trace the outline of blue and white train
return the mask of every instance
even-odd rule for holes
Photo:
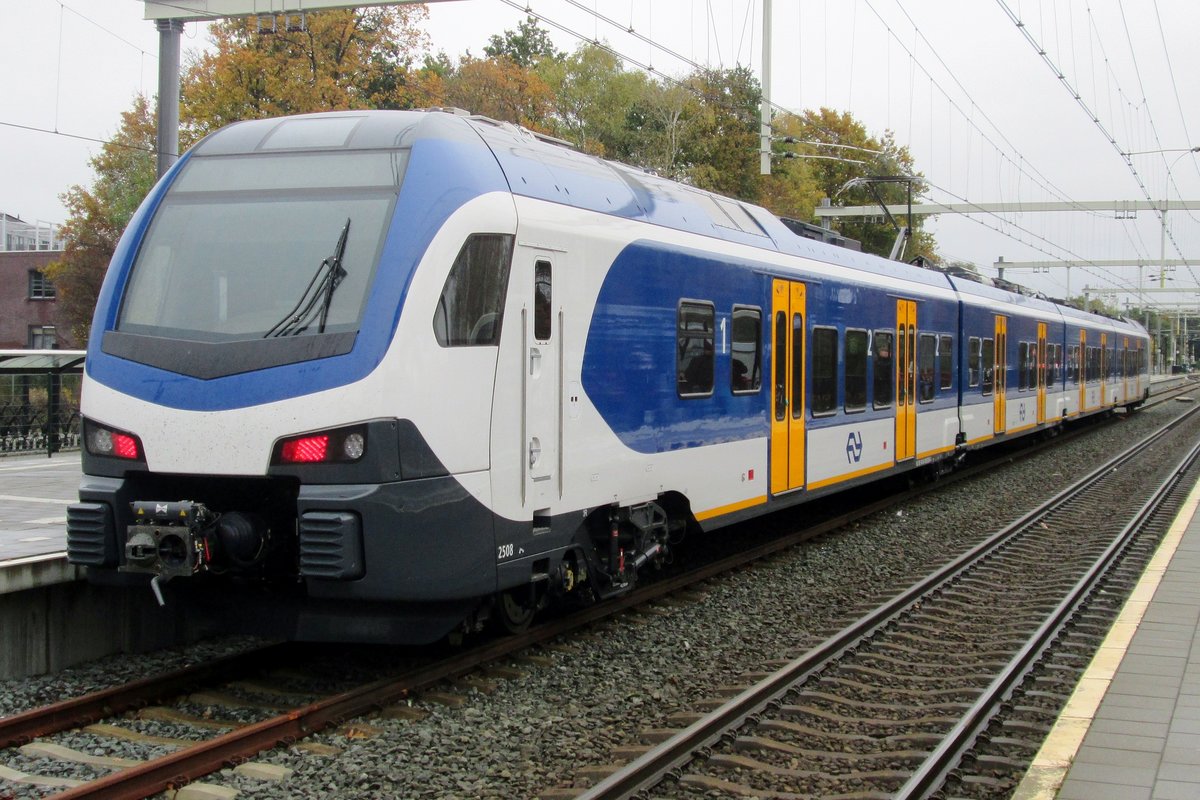
[[[86,440],[80,498],[68,515],[68,557],[99,582],[150,581],[160,600],[204,606],[240,627],[298,638],[424,642],[492,620],[519,629],[547,599],[573,595],[599,599],[629,590],[641,569],[660,563],[683,534],[713,529],[881,477],[922,467],[947,468],[971,449],[1058,426],[1065,420],[1139,405],[1148,394],[1148,337],[1139,325],[801,238],[765,210],[589,156],[492,120],[436,111],[329,113],[233,124],[200,141],[154,188],[125,230],[103,285],[91,333],[82,398]]]

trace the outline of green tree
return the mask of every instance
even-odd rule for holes
[[[586,42],[562,61],[542,61],[537,70],[554,93],[554,108],[551,121],[554,133],[575,143],[584,151],[624,161],[632,148],[628,113],[646,90],[649,81],[643,73],[626,71],[620,59],[604,48]]]
[[[536,18],[527,15],[526,20],[518,24],[517,31],[507,30],[501,35],[492,35],[488,45],[483,49],[486,55],[493,58],[506,57],[519,67],[529,70],[536,69],[544,62],[562,62],[568,55],[555,47],[547,32],[538,25]]]
[[[852,180],[875,176],[913,176],[912,191],[913,203],[919,202],[927,190],[907,148],[896,144],[893,133],[887,130],[880,138],[870,135],[863,124],[848,113],[822,108],[803,112],[800,116],[787,114],[773,120],[773,129],[777,135],[791,136],[800,142],[789,147],[801,155],[814,156],[809,161],[811,175],[822,196],[830,198],[837,205],[877,205],[876,197],[865,183],[849,184]],[[843,235],[860,241],[865,251],[885,256],[889,254],[895,241],[896,231],[889,223],[867,218],[845,218],[840,221],[839,229]],[[923,230],[924,218],[915,216],[911,224],[913,235],[905,251],[905,259],[936,256],[936,243],[932,236]],[[907,198],[907,186],[902,183],[877,183],[874,187],[886,203],[903,205]],[[903,215],[897,221],[904,226]]]
[[[760,85],[747,67],[737,67],[728,70],[707,69],[697,70],[684,81],[684,86],[693,96],[691,119],[682,138],[680,157],[683,170],[689,181],[698,187],[751,202],[759,202],[761,190],[759,178],[759,132],[758,111],[761,95]]]
[[[65,244],[63,257],[48,266],[46,272],[58,291],[58,304],[69,325],[73,338],[82,345],[87,341],[97,296],[114,249],[131,217],[154,183],[156,175],[156,137],[155,116],[146,97],[138,95],[129,111],[123,112],[120,127],[116,133],[89,162],[97,177],[91,191],[79,185],[72,186],[61,197],[68,210],[68,218],[60,230]]]

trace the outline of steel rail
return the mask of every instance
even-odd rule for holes
[[[939,486],[930,483],[891,497],[881,499],[812,526],[670,578],[660,580],[625,596],[543,624],[521,635],[501,639],[431,665],[371,683],[278,716],[233,731],[138,766],[119,771],[61,793],[55,798],[140,798],[175,787],[255,755],[265,749],[312,734],[325,727],[378,709],[444,680],[451,679],[530,646],[541,644],[557,637],[768,556],[935,489]],[[994,461],[959,471],[952,480],[966,479],[994,465]],[[64,716],[64,723],[31,734],[40,735],[73,726]],[[94,711],[77,718],[87,723],[107,715]],[[138,705],[136,701],[106,712],[110,715]],[[1022,456],[1042,450],[1044,443],[1023,451]],[[172,692],[156,692],[156,700]],[[1190,411],[1168,425],[1177,425]]]
[[[84,725],[179,694],[198,684],[243,674],[263,664],[276,663],[293,646],[288,643],[277,643],[198,664],[186,666],[162,675],[140,679],[130,683],[97,691],[0,719],[0,749],[26,743],[37,737]]]
[[[1200,455],[1200,441],[1175,467],[1168,480],[1163,483],[1115,538],[1012,660],[976,700],[960,721],[947,735],[930,756],[894,796],[895,800],[927,797],[943,785],[950,772],[956,768],[979,735],[1000,710],[1000,706],[1032,671],[1045,651],[1051,647],[1056,636],[1091,596],[1100,580],[1104,577],[1157,510],[1165,503],[1184,475]]]
[[[771,675],[599,782],[579,796],[576,800],[616,800],[635,796],[652,788],[669,774],[683,766],[764,710],[797,685],[811,678],[843,654],[850,652],[938,586],[944,584],[1018,534],[1046,514],[1082,493],[1198,412],[1200,408],[1193,408],[1129,448],[984,541],[919,581]]]

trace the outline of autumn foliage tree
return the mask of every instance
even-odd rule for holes
[[[114,135],[89,162],[96,175],[96,181],[90,190],[78,185],[73,186],[62,196],[70,215],[59,231],[65,243],[63,258],[47,266],[46,273],[57,289],[59,306],[70,327],[73,339],[81,344],[87,341],[96,299],[111,256],[129,220],[154,183],[156,176],[156,137],[155,116],[146,97],[138,95],[129,111],[123,112],[120,127]]]
[[[237,120],[330,110],[454,106],[564,138],[586,152],[650,169],[691,185],[762,205],[779,215],[810,219],[822,195],[848,205],[874,202],[867,188],[843,188],[849,180],[867,175],[917,175],[911,156],[888,132],[874,136],[850,114],[826,109],[777,116],[773,132],[816,144],[786,145],[798,154],[825,158],[774,159],[772,175],[759,175],[760,85],[748,67],[700,68],[677,78],[630,69],[602,43],[584,42],[569,54],[558,50],[531,16],[514,29],[491,37],[482,57],[430,55],[421,23],[428,13],[421,5],[380,8],[308,13],[302,26],[290,25],[284,16],[222,21],[210,26],[213,47],[190,60],[181,85],[181,146]],[[98,178],[90,191],[75,185],[63,196],[71,216],[63,228],[68,251],[49,271],[78,338],[83,341],[105,268],[124,226],[154,182],[154,122],[148,101],[140,96],[122,117],[121,130],[92,162]],[[871,252],[887,254],[896,235],[891,227],[868,220],[845,220],[840,229]],[[907,257],[935,252],[933,238],[921,230],[920,221]],[[889,203],[903,202],[904,189],[894,184],[877,187]],[[921,196],[924,186],[914,184],[914,199]],[[786,147],[776,142],[778,156]]]
[[[548,127],[547,119],[553,106],[553,92],[543,79],[534,71],[521,67],[505,56],[495,56],[484,59],[465,57],[443,80],[443,95],[446,105],[467,109],[473,113],[545,131]]]
[[[907,148],[897,144],[891,131],[885,131],[881,137],[872,135],[849,113],[823,108],[817,110],[807,110],[799,115],[783,115],[772,122],[777,134],[791,136],[800,142],[793,148],[802,155],[819,156],[808,161],[812,179],[821,196],[828,197],[837,205],[877,205],[876,197],[865,183],[851,184],[851,180],[871,176],[913,176],[912,190],[914,203],[918,203],[927,190]],[[886,256],[892,249],[897,233],[893,226],[867,218],[843,218],[838,228],[843,235],[860,241],[865,251]],[[932,236],[923,231],[923,217],[914,217],[911,223],[914,234],[905,252],[906,258],[935,255],[936,246]],[[887,204],[904,204],[907,199],[907,186],[902,183],[879,183],[874,186]],[[903,218],[899,218],[900,225],[907,224]]]
[[[428,39],[419,24],[428,14],[423,6],[404,6],[326,11],[306,15],[303,26],[288,26],[288,17],[280,15],[264,28],[261,18],[243,18],[214,23],[210,28],[214,48],[194,58],[186,69],[181,90],[181,124],[201,135],[238,120],[320,111],[371,108],[403,108],[441,104],[429,101],[442,92],[438,74],[414,66]]]

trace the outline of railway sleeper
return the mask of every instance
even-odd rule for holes
[[[975,672],[967,674],[949,674],[927,675],[913,674],[917,669],[917,665],[909,664],[904,664],[905,671],[903,680],[919,683],[951,684],[960,685],[965,684],[982,687],[986,687],[994,679],[994,675]],[[895,678],[895,672],[858,664],[846,664],[839,667],[843,671],[856,673],[866,676],[874,676],[887,679]],[[936,667],[931,666],[929,670],[933,671]]]
[[[980,674],[974,670],[981,668],[990,669],[997,671],[1007,666],[1008,661],[1000,659],[988,660],[976,660],[966,665],[948,665],[944,663],[926,662],[915,661],[910,658],[899,658],[886,653],[867,653],[860,655],[860,659],[869,663],[877,661],[906,669],[927,671],[937,671],[948,677],[955,677],[960,670],[970,676]],[[915,656],[922,655],[914,650],[907,648],[902,650]],[[875,643],[879,647],[884,647],[883,643]]]
[[[779,766],[744,756],[719,754],[709,757],[708,763],[715,766],[740,770],[747,770],[769,775],[804,780],[829,780],[829,776],[819,771],[805,770]],[[878,770],[845,773],[836,776],[837,782],[847,782],[856,781],[876,783],[902,783],[910,777],[910,773],[894,770]]]
[[[715,778],[706,775],[686,774],[680,780],[681,785],[708,791],[721,792],[736,796],[758,798],[766,798],[770,800],[811,800],[812,795],[788,792],[764,791],[760,789],[729,781]]]
[[[980,690],[967,687],[956,687],[940,689],[921,689],[898,686],[883,686],[871,683],[865,683],[851,679],[834,676],[826,676],[821,680],[830,684],[873,694],[878,693],[920,698],[957,697],[968,699],[976,697],[980,694]]]
[[[828,731],[783,720],[765,720],[758,723],[758,729],[783,732],[798,736],[829,739],[847,742],[882,743],[893,745],[903,743],[910,745],[936,746],[942,739],[941,735],[933,733],[910,733],[890,735],[882,735],[867,733],[849,733]],[[861,720],[864,724],[876,727],[873,720]],[[942,720],[938,725],[944,725],[950,720]]]
[[[809,706],[785,706],[780,709],[780,713],[795,717],[810,716],[830,722],[847,726],[863,726],[874,728],[898,727],[903,728],[926,727],[940,729],[956,724],[961,718],[956,716],[930,716],[902,719],[870,717],[848,717]]]
[[[890,704],[857,700],[813,689],[801,691],[800,696],[812,700],[822,701],[854,708],[877,709],[896,709],[894,705]],[[955,713],[956,718],[971,707],[972,702],[955,702],[922,703],[921,711],[943,711]],[[790,705],[785,705],[780,708],[781,712],[791,709],[800,709],[804,706]]]
[[[838,751],[817,750],[799,747],[767,737],[755,736],[738,736],[733,742],[734,750],[745,751],[764,751],[796,756],[826,762],[874,762],[878,761],[911,763],[915,767],[924,762],[930,755],[932,751],[915,749],[863,754],[849,753]]]

